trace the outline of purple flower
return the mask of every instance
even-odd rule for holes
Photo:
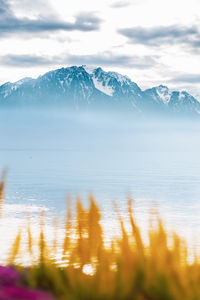
[[[35,290],[31,290],[27,288],[22,287],[17,285],[20,284],[20,273],[13,268],[11,267],[6,267],[0,266],[0,300],[49,300],[53,300],[53,298],[49,295],[40,291]]]
[[[33,290],[29,290],[25,288],[21,287],[13,286],[7,286],[1,289],[0,290],[0,300],[53,300],[53,298],[49,295],[39,291]]]
[[[0,286],[3,286],[12,284],[16,283],[19,280],[20,276],[19,274],[14,268],[10,267],[6,267],[0,266]]]

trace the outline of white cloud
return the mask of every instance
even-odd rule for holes
[[[13,13],[17,18],[23,18],[27,16],[33,20],[40,18],[45,18],[49,20],[50,15],[53,21],[58,19],[68,23],[73,24],[77,15],[81,12],[88,16],[94,15],[104,21],[92,31],[88,32],[72,31],[53,31],[44,32],[39,37],[32,34],[31,39],[26,39],[22,38],[21,33],[13,36],[8,36],[1,39],[0,56],[5,57],[11,54],[10,58],[19,57],[26,54],[29,59],[36,56],[38,59],[38,64],[32,65],[28,63],[26,67],[21,67],[18,65],[12,68],[5,65],[1,66],[1,73],[0,82],[17,80],[25,76],[37,76],[53,68],[61,66],[62,62],[62,56],[59,62],[52,62],[48,64],[48,59],[62,55],[66,57],[70,55],[74,60],[74,64],[77,60],[81,65],[81,57],[85,59],[93,59],[98,52],[101,62],[105,53],[112,53],[114,58],[119,57],[124,57],[124,63],[114,64],[112,59],[106,62],[106,69],[120,72],[126,74],[143,87],[148,87],[162,83],[167,83],[171,86],[184,88],[184,83],[189,91],[194,91],[194,82],[182,82],[172,79],[183,74],[198,74],[200,67],[199,54],[194,50],[199,48],[197,39],[189,48],[189,43],[174,43],[173,47],[170,43],[166,43],[164,47],[160,47],[158,42],[156,47],[153,47],[147,43],[135,43],[133,38],[131,44],[128,38],[118,33],[118,29],[135,28],[145,28],[148,35],[148,30],[159,28],[159,29],[176,27],[177,28],[198,28],[200,21],[197,14],[200,10],[200,0],[194,0],[187,1],[177,0],[170,0],[166,1],[154,0],[115,1],[100,0],[85,0],[83,3],[78,0],[69,1],[63,0],[37,0],[33,1],[29,0],[8,0],[6,3],[10,5]],[[145,61],[149,57],[156,60],[156,64],[146,64],[146,68],[138,68],[134,63],[131,67],[127,68],[127,63],[131,58],[140,57],[140,61]],[[200,88],[195,87],[196,93],[200,92]],[[39,57],[43,58],[41,65]],[[26,32],[27,35],[31,34]]]

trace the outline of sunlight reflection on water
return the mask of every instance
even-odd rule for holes
[[[72,205],[74,210],[76,204],[75,195],[79,194],[83,200],[84,205],[88,208],[88,193],[92,192],[102,212],[105,235],[108,240],[112,234],[119,235],[120,231],[118,222],[113,208],[113,201],[117,204],[122,215],[126,220],[127,206],[126,194],[131,194],[134,198],[134,204],[137,222],[143,228],[144,236],[148,226],[149,214],[149,209],[156,204],[168,229],[177,231],[183,236],[197,243],[200,229],[200,125],[200,121],[164,120],[134,120],[131,115],[125,117],[119,116],[115,117],[108,115],[68,114],[64,112],[50,111],[36,112],[14,111],[0,111],[0,171],[5,167],[9,167],[6,183],[6,192],[4,212],[4,218],[1,222],[0,230],[5,241],[17,233],[17,227],[25,221],[25,213],[31,212],[36,233],[38,229],[38,214],[42,208],[47,216],[48,233],[50,239],[52,228],[50,221],[57,214],[62,225],[64,221],[66,202],[66,194],[70,194],[72,198]]]

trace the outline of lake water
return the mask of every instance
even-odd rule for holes
[[[13,214],[18,216],[26,210],[37,213],[41,206],[47,210],[47,214],[52,215],[64,216],[66,203],[65,199],[67,194],[72,195],[72,203],[75,204],[75,195],[80,195],[87,207],[88,202],[87,197],[90,192],[94,195],[110,230],[114,230],[113,213],[113,201],[117,204],[123,215],[127,209],[127,195],[132,194],[139,223],[147,219],[148,210],[153,204],[157,204],[161,213],[170,226],[189,236],[195,232],[200,233],[200,121],[174,119],[137,119],[131,114],[92,113],[68,112],[64,110],[52,110],[28,111],[0,110],[0,169],[8,168],[5,199],[7,207],[7,215]]]

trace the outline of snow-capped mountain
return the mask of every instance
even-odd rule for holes
[[[160,86],[151,88],[146,90],[145,93],[148,97],[150,97],[157,103],[161,105],[163,104],[167,106],[170,101],[171,95],[172,94],[168,88],[168,87],[161,85]]]
[[[99,67],[92,70],[88,70],[86,66],[85,68],[92,78],[96,89],[100,90],[100,91],[109,96],[117,97],[118,98],[123,97],[127,95],[132,95],[141,97],[141,90],[136,83],[132,82],[127,76],[124,76],[116,72],[106,72],[102,70],[103,69]]]
[[[199,114],[200,110],[200,102],[192,96],[186,92],[184,91],[170,91],[168,87],[161,85],[157,87],[154,87],[145,91],[144,92],[149,99],[153,99],[158,105],[163,107],[163,109],[173,112],[186,113],[194,113]]]
[[[186,92],[170,91],[167,87],[162,85],[142,91],[138,85],[129,78],[115,72],[107,72],[100,68],[91,68],[84,66],[71,66],[73,67],[63,68],[51,71],[35,79],[29,78],[25,78],[14,83],[8,82],[0,86],[0,105],[42,105],[61,104],[76,108],[87,107],[112,107],[113,109],[119,107],[126,109],[130,109],[139,112],[149,110],[191,113],[200,113],[200,105],[199,101]]]

